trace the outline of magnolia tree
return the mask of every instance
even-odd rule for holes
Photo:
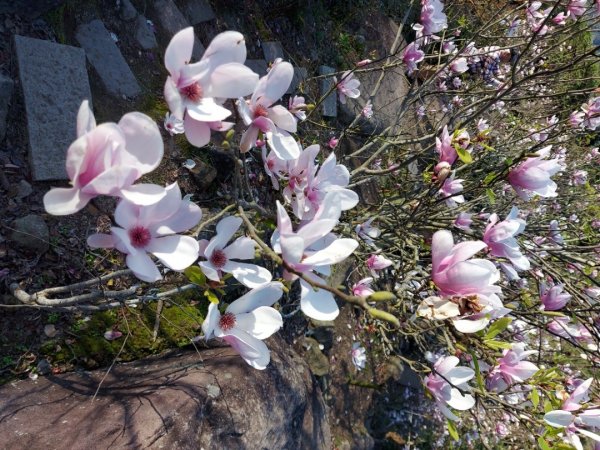
[[[245,65],[246,49],[243,34],[230,30],[215,36],[199,62],[191,59],[194,36],[192,27],[176,33],[163,56],[168,73],[163,94],[170,111],[163,123],[170,135],[182,133],[194,147],[210,146],[212,133],[227,132],[223,148],[235,157],[234,203],[201,224],[202,210],[175,183],[165,187],[135,182],[158,167],[163,157],[163,141],[155,120],[139,112],[128,113],[117,123],[97,124],[85,98],[77,115],[77,138],[67,150],[67,170],[72,187],[51,189],[43,199],[47,212],[57,215],[75,214],[99,195],[118,197],[111,233],[87,236],[88,246],[124,253],[126,269],[71,286],[53,287],[31,294],[15,283],[11,291],[23,306],[95,311],[159,300],[190,288],[206,292],[210,302],[200,338],[225,340],[252,367],[265,370],[271,357],[264,340],[284,326],[284,319],[298,312],[316,320],[335,321],[344,302],[364,311],[362,322],[376,332],[374,341],[384,357],[397,356],[422,376],[424,387],[448,421],[449,435],[458,440],[458,427],[477,428],[483,445],[489,448],[501,440],[531,439],[524,447],[556,448],[600,441],[600,403],[595,371],[599,364],[600,310],[600,175],[597,131],[600,127],[599,63],[588,33],[600,23],[600,1],[556,0],[500,5],[475,32],[451,25],[441,0],[420,0],[416,23],[401,26],[393,49],[383,59],[359,61],[353,69],[332,75],[333,91],[346,107],[356,102],[356,117],[322,146],[313,142],[320,98],[307,92],[285,97],[295,72],[289,62],[276,60],[262,79]],[[379,85],[364,93],[361,74],[380,71],[382,77],[393,68],[402,68],[411,84],[391,123],[379,123],[374,103]],[[243,161],[250,156],[259,160],[276,196],[257,196],[247,183],[253,169]],[[327,281],[335,266],[348,258],[355,260],[344,286],[331,286]],[[125,290],[100,289],[97,284],[125,275],[137,279]],[[354,342],[350,357],[359,371],[366,366],[364,343]],[[356,192],[368,184],[377,186],[378,200],[367,205]],[[159,289],[165,271],[181,272],[180,285]],[[221,288],[234,283],[247,292],[232,302]],[[211,240],[197,240],[196,233],[211,222],[218,222]],[[410,354],[400,352],[400,340],[414,344]],[[272,218],[277,227],[270,231],[258,218]],[[299,295],[289,296],[294,284],[299,284]],[[402,46],[401,33],[411,38]],[[282,305],[293,310],[282,315]]]

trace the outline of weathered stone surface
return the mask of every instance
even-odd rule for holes
[[[267,66],[268,68],[267,62],[263,59],[247,59],[244,64],[251,69],[261,77],[267,74]]]
[[[183,29],[190,26],[190,23],[181,12],[173,1],[174,0],[157,0],[153,2],[154,13],[160,24],[168,36],[169,41],[174,34]],[[199,60],[202,56],[205,49],[204,47],[197,37],[195,37],[193,51],[192,55],[195,60]]]
[[[6,120],[8,112],[9,106],[13,91],[14,83],[12,79],[6,76],[0,74],[0,142],[4,139],[6,131]]]
[[[129,22],[133,21],[138,15],[137,11],[133,5],[130,0],[121,0],[119,11],[119,15],[122,20]]]
[[[13,222],[12,227],[14,231],[11,234],[11,239],[16,243],[22,247],[36,252],[43,253],[49,249],[49,230],[43,218],[32,214],[18,219]]]
[[[169,355],[161,358],[151,358],[133,363],[115,365],[103,382],[93,402],[92,398],[106,370],[45,377],[13,383],[0,388],[0,433],[3,447],[9,449],[43,450],[66,447],[71,450],[104,448],[151,449],[231,449],[258,450],[269,449],[318,450],[331,448],[331,438],[323,400],[304,362],[277,337],[267,340],[271,351],[271,363],[264,372],[253,369],[228,347]]]
[[[139,15],[136,20],[135,25],[135,36],[136,40],[142,49],[147,50],[153,49],[157,47],[157,41],[154,32],[148,24],[147,22],[147,18],[141,15]]]
[[[262,43],[262,47],[264,56],[267,63],[272,63],[275,59],[284,57],[283,47],[279,41],[269,41]]]
[[[196,158],[194,160],[195,166],[189,170],[193,178],[197,185],[200,190],[206,190],[213,183],[217,176],[217,170],[212,166]]]
[[[100,77],[105,88],[111,94],[121,96],[134,97],[141,93],[141,89],[135,77],[114,41],[112,39],[109,32],[100,20],[94,20],[89,23],[79,26],[76,33],[76,38],[79,43],[85,50],[87,58]]]
[[[183,12],[191,24],[195,25],[200,23],[209,21],[215,19],[215,14],[212,8],[209,3],[205,0],[186,0],[185,4],[183,8]]]
[[[83,49],[15,35],[15,45],[26,110],[33,180],[54,180],[66,178],[65,161],[67,148],[76,137],[75,127],[77,112],[81,103],[85,99],[91,100],[91,95],[85,61],[85,54]]]
[[[317,376],[323,376],[328,374],[330,369],[329,361],[326,355],[321,351],[319,342],[317,340],[310,337],[303,337],[301,343],[301,344],[304,349],[304,357],[312,373]]]
[[[304,81],[307,77],[307,69],[305,68],[294,67],[294,75],[291,82],[289,87],[285,93],[290,94],[295,93],[300,83]]]
[[[63,0],[0,0],[0,14],[17,14],[22,18],[28,20],[32,20],[57,7],[65,1]]]
[[[337,117],[337,99],[335,89],[322,101],[322,115],[329,117]],[[334,85],[333,77],[328,77],[320,79],[320,95],[325,96]],[[332,67],[324,66],[320,66],[319,71],[319,75],[326,75],[334,73],[336,71]]]

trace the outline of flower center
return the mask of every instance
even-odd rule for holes
[[[149,230],[142,226],[137,226],[131,229],[130,229],[128,233],[131,241],[132,246],[136,248],[141,248],[145,247],[149,243],[151,239],[151,235]]]
[[[254,109],[254,118],[261,117],[268,117],[268,112],[267,108],[261,105],[256,105]]]
[[[203,95],[203,90],[199,83],[194,83],[180,89],[180,92],[183,96],[188,98],[191,102],[198,103],[202,99]]]
[[[215,250],[214,250],[209,260],[211,264],[217,268],[221,268],[227,263],[228,259],[226,255],[222,250],[218,249],[217,249]]]
[[[230,313],[225,313],[227,314],[222,315],[219,321],[219,326],[223,331],[227,331],[231,329],[235,326],[236,322],[236,318],[234,314]]]

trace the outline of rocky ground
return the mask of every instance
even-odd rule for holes
[[[318,97],[319,85],[313,78],[323,63],[339,71],[364,58],[384,55],[395,35],[395,26],[383,12],[358,0],[346,8],[338,2],[253,1],[119,0],[37,0],[24,5],[21,0],[0,8],[0,229],[0,293],[5,304],[13,303],[7,288],[16,281],[30,292],[49,286],[68,284],[95,277],[123,266],[123,259],[115,253],[90,251],[85,244],[85,235],[110,227],[111,200],[98,200],[76,215],[57,218],[45,213],[41,199],[50,187],[63,184],[64,151],[74,137],[74,110],[64,106],[88,93],[98,122],[117,121],[125,113],[136,109],[161,122],[166,110],[161,91],[166,74],[161,57],[173,32],[193,24],[198,38],[196,54],[219,32],[233,28],[244,33],[252,68],[263,71],[275,57],[282,56],[297,67],[296,89],[312,102]],[[177,297],[160,310],[153,304],[135,310],[107,312],[93,315],[4,308],[0,310],[0,380],[30,379],[21,383],[36,384],[38,376],[108,367],[114,360],[125,361],[187,345],[198,331],[206,306],[202,299]],[[389,413],[399,401],[388,392],[402,392],[402,400],[421,390],[418,380],[403,370],[379,363],[376,346],[360,313],[346,307],[335,324],[310,324],[298,315],[287,323],[282,336],[305,360],[318,380],[327,405],[333,448],[396,447],[408,443],[415,430],[399,429]],[[194,149],[181,138],[172,138],[163,130],[167,154],[161,167],[150,177],[153,182],[166,183],[178,181],[184,193],[192,193],[207,217],[220,211],[229,203],[227,184],[234,166],[230,156],[218,148]],[[394,102],[401,94],[404,81],[390,76],[381,99],[381,117],[393,117]],[[329,117],[311,130],[312,138],[323,144],[352,111],[342,109],[337,117]],[[258,176],[252,180],[252,189],[266,205],[273,195],[261,171],[257,155],[247,163]],[[361,341],[371,353],[366,371],[356,371],[349,357],[353,341]],[[129,335],[128,341],[104,339],[104,332],[113,330]],[[48,61],[55,57],[57,65],[70,61],[66,68],[41,69],[39,61]],[[193,171],[182,166],[188,158],[197,163]],[[214,136],[217,145],[224,137]],[[420,404],[413,411],[418,417]]]

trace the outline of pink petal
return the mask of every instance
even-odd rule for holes
[[[193,120],[204,122],[209,122],[222,121],[231,115],[231,112],[227,109],[218,104],[211,98],[204,98],[201,102],[193,105],[187,104],[187,113]]]
[[[193,238],[189,236],[172,235],[157,238],[152,240],[147,247],[147,251],[152,253],[166,266],[173,270],[182,271],[194,263],[198,257],[199,246],[197,241]]]
[[[115,244],[113,236],[109,234],[98,233],[88,236],[87,241],[88,246],[92,248],[114,248]]]
[[[267,82],[264,87],[264,91],[261,94],[262,99],[257,98],[255,103],[259,101],[263,106],[269,106],[281,98],[286,92],[290,85],[294,74],[293,67],[289,62],[282,61],[281,63],[275,64],[267,75]]]
[[[119,331],[115,330],[107,330],[104,334],[104,338],[107,340],[111,341],[119,338],[123,336],[123,333]]]
[[[216,227],[216,234],[209,243],[204,253],[209,256],[213,253],[215,249],[224,249],[227,243],[237,231],[243,222],[241,218],[233,216],[228,216],[221,220]]]
[[[315,291],[308,283],[303,280],[300,280],[301,292],[301,311],[307,316],[316,320],[329,321],[334,320],[339,314],[339,309],[332,294],[330,292],[320,289]],[[324,284],[324,280],[314,276],[315,280],[319,280]]]
[[[276,126],[289,132],[297,132],[297,123],[294,117],[286,108],[281,105],[275,105],[268,109],[269,116]]]
[[[305,258],[302,262],[306,264],[319,266],[324,265],[336,264],[344,260],[353,253],[358,246],[358,242],[356,240],[348,238],[342,238],[336,240],[325,248]]]
[[[174,215],[177,211],[182,201],[181,192],[177,182],[175,182],[165,188],[155,185],[145,185],[152,189],[156,186],[162,190],[162,197],[158,201],[148,205],[144,208],[140,208],[139,218],[139,222],[148,226],[151,224],[161,225],[163,221]],[[159,189],[156,189],[156,193],[159,194]]]
[[[233,62],[221,65],[215,68],[210,77],[210,83],[205,92],[205,96],[219,98],[236,98],[245,96],[251,94],[255,88],[259,79],[258,75],[245,65]]]
[[[194,32],[193,27],[189,27],[180,31],[174,35],[166,49],[164,59],[166,67],[176,83],[178,82],[179,72],[181,68],[191,61],[194,42]]]
[[[136,184],[120,190],[120,194],[123,198],[139,206],[146,206],[154,204],[161,200],[167,193],[166,189],[161,186],[150,184]]]
[[[252,367],[259,370],[264,370],[270,361],[270,353],[266,345],[260,340],[253,337],[241,330],[234,327],[223,338],[231,347],[235,349],[246,362]]]
[[[259,128],[252,123],[248,128],[243,134],[240,143],[240,151],[245,153],[255,146],[257,141],[259,132]]]
[[[236,315],[236,327],[244,331],[255,338],[262,340],[269,337],[280,329],[283,325],[283,320],[281,314],[272,307],[265,306],[261,306],[250,312]]]
[[[227,255],[228,259],[241,259],[243,260],[254,259],[255,253],[256,244],[251,238],[242,236],[238,238],[232,243],[224,249],[224,253]]]
[[[119,122],[119,127],[125,136],[127,152],[134,156],[137,161],[136,168],[143,174],[150,172],[156,168],[160,163],[164,153],[164,149],[162,137],[156,122],[146,115],[138,112],[132,112],[124,115]]]
[[[434,273],[438,272],[440,264],[444,258],[449,255],[454,245],[454,241],[452,235],[452,233],[446,230],[440,230],[433,234],[431,247],[432,255],[432,272]]]
[[[239,281],[247,287],[252,289],[257,288],[272,281],[272,274],[266,268],[253,264],[243,263],[236,261],[228,261],[222,269],[225,272],[229,272]]]
[[[115,221],[121,228],[128,229],[132,228],[138,224],[139,218],[140,207],[135,204],[125,200],[121,200],[115,209],[114,216]]]
[[[184,124],[185,134],[188,141],[193,145],[197,147],[202,147],[208,144],[210,140],[210,128],[206,123],[192,119],[189,115],[186,115],[184,119]]]
[[[246,59],[246,49],[244,37],[241,33],[234,31],[226,31],[215,36],[204,53],[202,60],[208,60],[212,69],[224,64],[232,62],[243,63]]]
[[[64,215],[73,214],[84,208],[94,195],[82,193],[80,189],[72,188],[53,188],[44,195],[43,201],[45,209],[49,214],[56,215]]]
[[[96,127],[96,123],[95,118],[93,112],[90,107],[88,100],[84,100],[81,105],[78,112],[77,119],[77,137],[80,137],[90,131]]]
[[[154,232],[159,235],[176,233],[180,233],[190,229],[198,224],[202,217],[202,212],[201,208],[191,201],[183,200],[180,204],[180,206],[176,213],[171,216],[160,223],[160,225]]]
[[[177,119],[182,120],[184,115],[184,111],[185,109],[182,96],[174,82],[171,77],[167,77],[164,88],[163,93],[164,96],[170,111]]]

